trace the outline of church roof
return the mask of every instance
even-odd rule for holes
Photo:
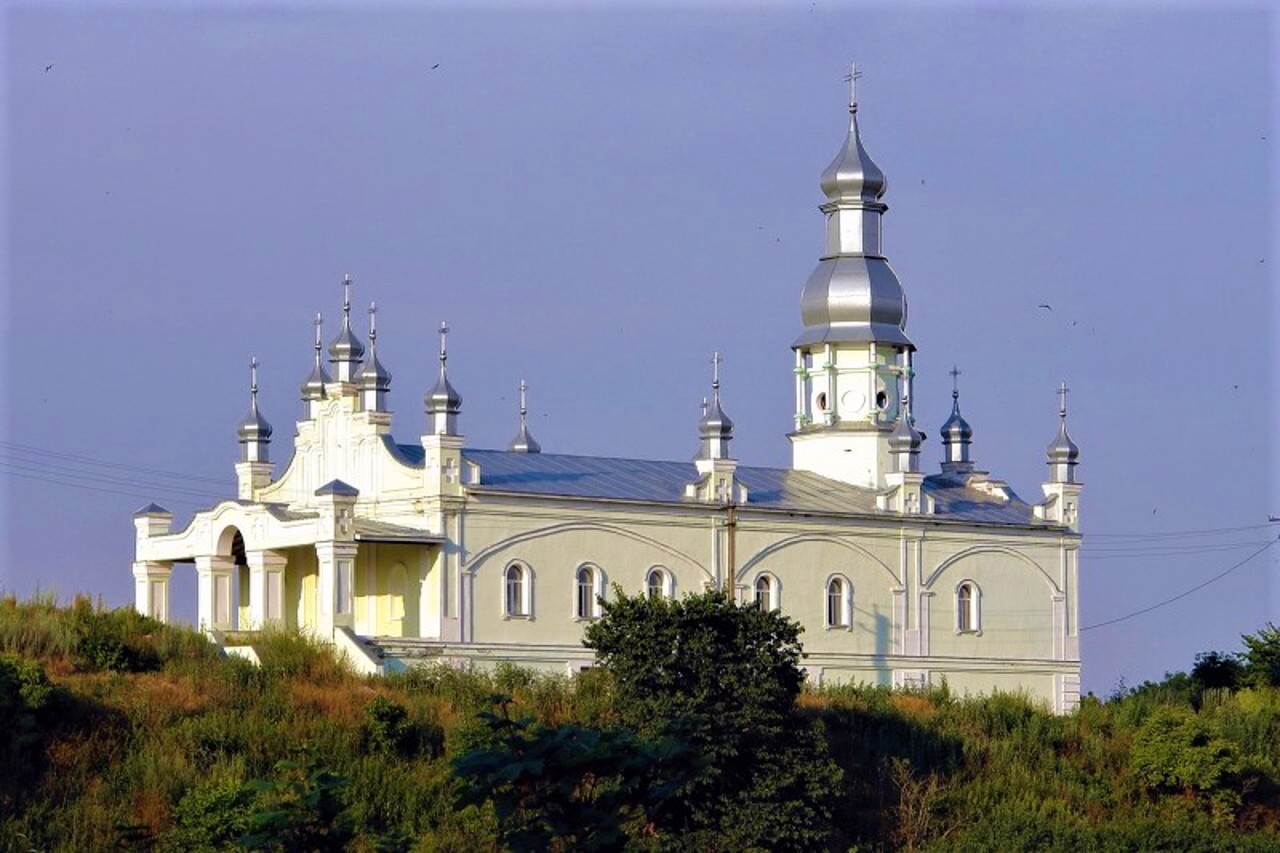
[[[495,450],[463,449],[464,459],[480,467],[480,483],[467,487],[478,494],[487,491],[557,497],[592,498],[657,503],[686,503],[685,487],[699,478],[695,463],[554,454],[529,454]],[[786,511],[832,514],[885,514],[876,508],[876,492],[803,471],[778,468],[739,466],[734,473],[735,481],[747,487],[747,506]],[[1008,501],[966,485],[962,480],[933,475],[924,479],[924,491],[935,499],[937,512],[925,518],[996,524],[1032,525],[1033,509],[1014,494]],[[423,448],[415,445],[395,445],[401,456],[411,464],[422,465]]]

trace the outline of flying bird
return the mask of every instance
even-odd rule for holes
[[[1047,310],[1052,311],[1052,307],[1048,304],[1042,303],[1037,306],[1038,308]]]
[[[435,63],[431,68],[431,70],[435,70],[439,68],[440,67],[440,63]]]
[[[45,73],[48,73],[54,66],[54,64],[47,64],[44,69]]]

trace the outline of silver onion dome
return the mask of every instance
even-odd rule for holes
[[[508,451],[522,453],[541,453],[541,446],[531,435],[527,426],[527,402],[526,398],[527,388],[525,381],[521,380],[519,388],[520,412],[520,421],[518,433],[508,445]]]
[[[1062,418],[1060,423],[1058,432],[1054,439],[1047,447],[1047,459],[1050,464],[1064,462],[1073,463],[1077,462],[1080,454],[1079,447],[1072,441],[1067,432],[1065,418]]]
[[[355,373],[354,367],[362,360],[365,353],[364,346],[353,331],[350,320],[350,276],[345,276],[344,281],[344,298],[342,327],[328,348],[329,362],[338,366],[339,381],[348,381]]]
[[[921,445],[923,434],[915,428],[911,421],[911,416],[904,412],[898,419],[895,427],[888,438],[888,442],[891,452],[917,452]]]
[[[321,314],[317,313],[313,322],[315,328],[314,347],[314,362],[312,370],[299,388],[304,401],[321,400],[325,397],[325,387],[332,381],[323,366],[321,354],[322,350],[321,336],[322,318]]]
[[[376,304],[371,304],[369,311],[370,315],[370,345],[367,358],[362,369],[357,377],[357,384],[363,390],[385,391],[389,390],[391,382],[391,375],[377,358],[376,345],[377,336],[376,325]]]
[[[801,311],[804,329],[793,345],[799,347],[819,343],[855,343],[874,342],[915,348],[905,333],[907,302],[902,286],[881,250],[881,216],[888,208],[881,200],[887,185],[883,171],[872,161],[861,140],[857,119],[857,101],[851,90],[849,127],[844,145],[822,175],[821,186],[827,200],[819,207],[827,216],[827,232],[824,253],[802,290]],[[854,70],[851,80],[859,76]]]
[[[699,422],[700,446],[699,459],[729,459],[728,443],[732,440],[734,423],[721,406],[720,393],[719,366],[723,360],[717,351],[712,358],[713,373],[711,402],[709,406],[704,398],[703,404],[703,413]]]
[[[272,435],[272,427],[258,409],[257,400],[258,385],[257,380],[257,362],[256,357],[251,360],[251,401],[249,411],[238,425],[237,430],[238,439],[241,444],[255,443],[264,445],[269,443]],[[251,461],[259,461],[251,455],[246,457]]]
[[[462,397],[450,383],[447,373],[447,335],[449,328],[446,323],[441,323],[440,329],[439,374],[435,387],[424,398],[425,411],[429,415],[459,414],[462,403]]]
[[[855,102],[850,104],[850,125],[845,144],[822,174],[820,186],[827,198],[834,202],[857,200],[876,203],[884,194],[888,185],[885,174],[869,155],[861,141],[857,121],[857,106]]]

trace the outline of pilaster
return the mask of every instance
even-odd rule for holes
[[[283,607],[284,573],[288,560],[283,552],[268,550],[246,551],[249,574],[249,628],[259,630],[270,623],[283,624]]]
[[[233,558],[229,556],[197,556],[195,560],[197,573],[198,625],[202,630],[230,630],[234,628],[232,590],[232,577],[236,568]]]
[[[169,608],[169,582],[172,570],[172,562],[140,561],[133,563],[132,569],[135,582],[135,609],[142,615],[147,616],[162,622],[168,622]]]

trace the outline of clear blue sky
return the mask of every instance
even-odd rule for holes
[[[712,349],[724,351],[725,407],[738,425],[734,450],[748,464],[788,465],[793,340],[799,328],[799,292],[823,244],[818,177],[844,135],[847,61],[860,62],[863,139],[889,178],[885,248],[910,297],[909,333],[918,346],[917,414],[931,439],[924,466],[936,471],[955,362],[978,463],[1035,501],[1055,423],[1055,385],[1065,377],[1085,484],[1082,622],[1093,625],[1170,597],[1225,570],[1277,533],[1276,395],[1274,7],[1022,6],[886,6],[820,2],[781,5],[498,8],[241,5],[207,9],[11,5],[4,14],[5,420],[0,466],[5,505],[0,588],[95,592],[112,604],[131,601],[132,510],[153,499],[185,518],[212,493],[230,492],[251,353],[261,359],[262,409],[275,426],[274,459],[286,460],[310,356],[311,313],[338,314],[342,274],[355,276],[355,301],[379,300],[380,356],[392,373],[397,437],[412,442],[424,429],[421,398],[433,378],[436,324],[452,324],[450,374],[466,399],[461,425],[473,446],[500,447],[515,433],[515,384],[530,381],[533,432],[546,451],[688,459]],[[1176,604],[1084,635],[1085,688],[1100,692],[1189,666],[1197,650],[1238,648],[1238,636],[1280,616],[1277,548]],[[164,479],[142,467],[223,481]],[[180,578],[177,595],[195,597],[191,578]]]

